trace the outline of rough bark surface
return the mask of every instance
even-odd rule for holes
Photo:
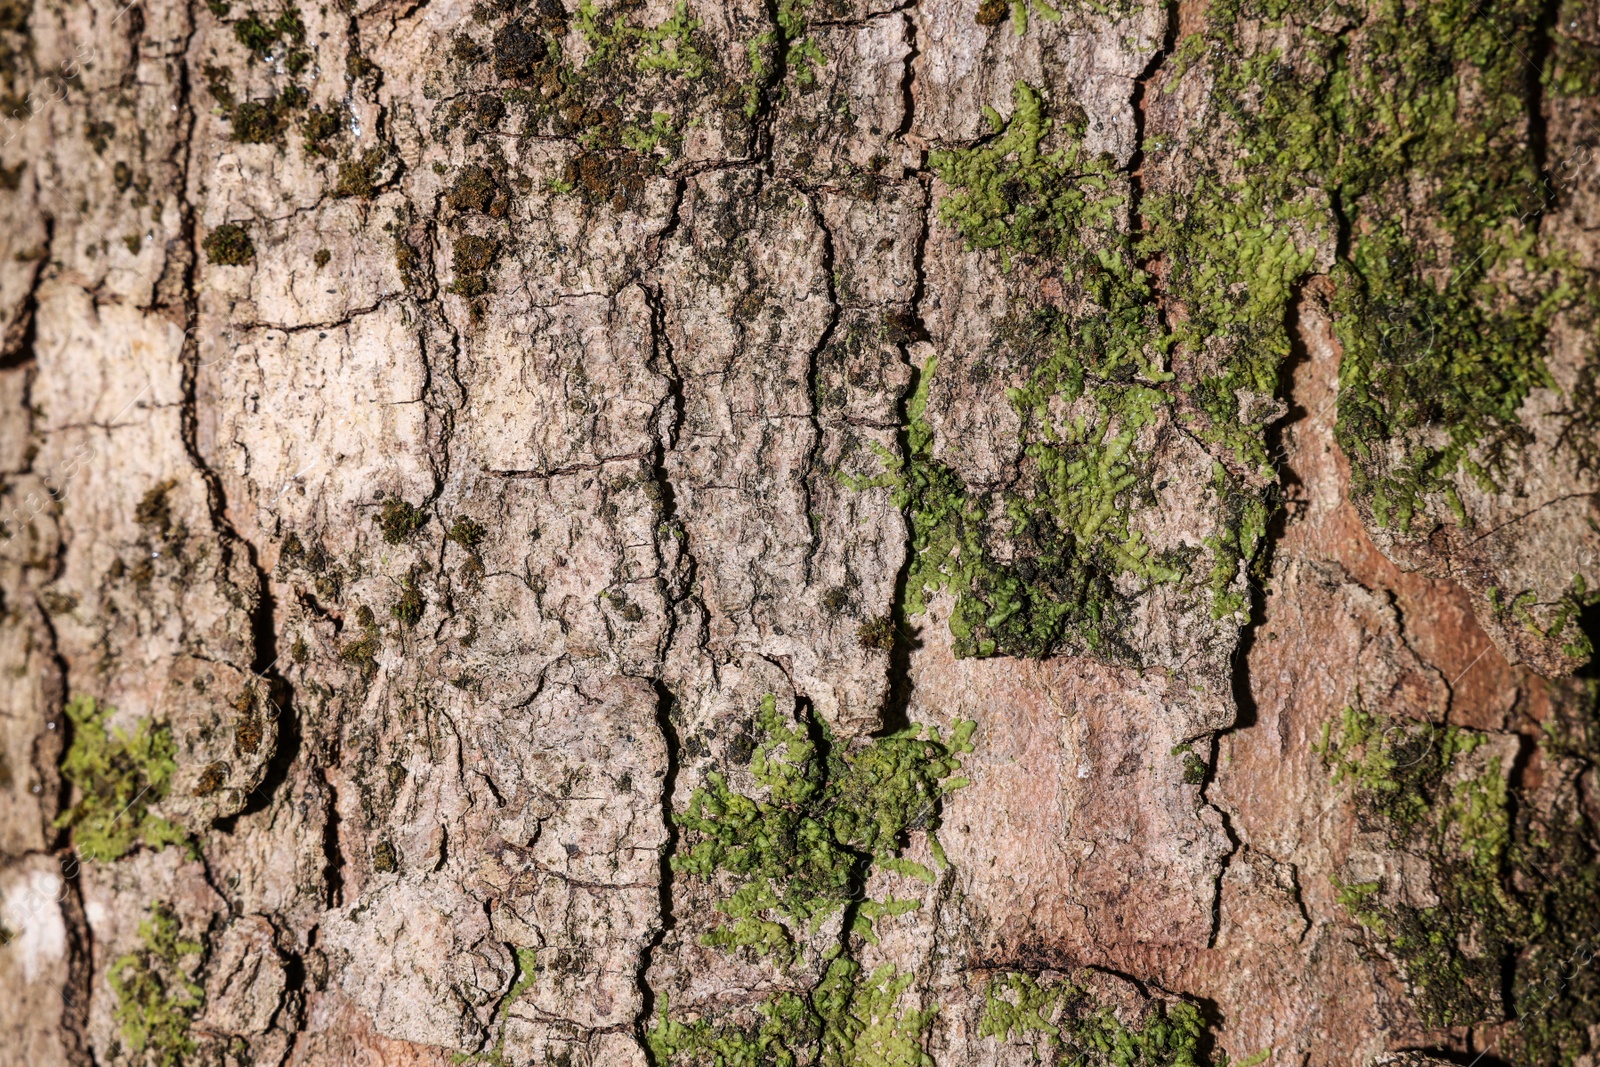
[[[0,671],[0,1062],[36,1065],[957,1065],[1594,1064],[1600,1052],[1600,712],[1593,655],[1600,572],[1600,11],[1593,1],[1187,0],[692,0],[340,0],[328,4],[0,1]]]

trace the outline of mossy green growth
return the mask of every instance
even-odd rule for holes
[[[239,43],[251,52],[253,58],[266,58],[283,41],[296,45],[304,43],[306,30],[298,11],[292,7],[287,7],[275,17],[264,18],[254,10],[234,24],[234,34]]]
[[[1097,237],[1113,248],[1121,242],[1116,230],[1117,210],[1123,201],[1112,189],[1113,164],[1104,157],[1091,157],[1081,144],[1082,119],[1061,124],[1047,115],[1043,95],[1021,81],[1013,89],[1014,110],[1008,118],[989,108],[984,110],[995,138],[971,147],[931,152],[928,164],[953,191],[939,204],[939,219],[956,228],[970,247],[1038,255],[1081,256]],[[1052,133],[1065,134],[1052,149],[1045,143]]]
[[[392,496],[384,501],[374,519],[379,527],[386,542],[393,545],[403,543],[424,526],[428,519],[427,513],[397,496]]]
[[[1568,1063],[1591,1049],[1590,1027],[1600,1022],[1600,977],[1572,964],[1600,926],[1600,874],[1590,826],[1577,802],[1546,811],[1519,802],[1498,757],[1472,756],[1489,741],[1487,735],[1448,726],[1388,718],[1357,705],[1344,709],[1338,724],[1328,723],[1317,748],[1335,781],[1351,783],[1363,827],[1383,833],[1392,848],[1426,858],[1438,904],[1421,908],[1394,900],[1380,882],[1336,883],[1341,903],[1402,967],[1426,1025],[1442,1027],[1514,1019],[1498,1054],[1515,1064]],[[1556,728],[1545,742],[1547,757],[1591,764],[1600,751],[1593,683],[1569,702],[1582,729]],[[1455,768],[1470,758],[1482,764],[1473,774]]]
[[[672,869],[708,881],[719,871],[731,872],[741,884],[718,908],[732,921],[707,935],[707,943],[727,948],[749,946],[787,958],[793,953],[791,927],[813,929],[850,905],[852,930],[871,939],[873,918],[914,909],[915,902],[892,900],[852,906],[874,865],[932,882],[934,873],[900,855],[911,832],[926,832],[938,858],[937,834],[941,799],[967,782],[956,775],[976,724],[957,722],[947,739],[935,728],[912,727],[850,750],[834,746],[824,724],[806,720],[789,724],[768,695],[757,712],[757,726],[763,741],[754,749],[748,769],[767,794],[751,798],[734,792],[722,774],[710,773],[707,785],[693,791],[687,811],[675,817],[684,841],[671,860]]]
[[[334,191],[335,198],[351,198],[369,200],[375,197],[386,180],[389,158],[385,150],[381,148],[373,148],[341,161]]]
[[[1232,616],[1244,607],[1236,582],[1241,562],[1253,558],[1267,522],[1266,492],[1246,484],[1230,467],[1216,466],[1221,532],[1207,544],[1211,566],[1196,569],[1200,550],[1153,552],[1138,529],[1137,514],[1154,503],[1152,450],[1140,442],[1175,406],[1167,353],[1173,342],[1134,240],[1123,230],[1128,184],[1108,158],[1091,156],[1082,145],[1083,114],[1066,104],[1052,117],[1041,92],[1019,82],[1010,117],[987,111],[994,138],[974,146],[933,152],[929,163],[951,190],[937,210],[973,250],[996,250],[1006,271],[1024,259],[1035,269],[1058,274],[1070,311],[1047,304],[1015,312],[1004,326],[1006,345],[1025,356],[1029,375],[1008,393],[1024,427],[1024,475],[1008,493],[975,494],[932,456],[933,432],[925,417],[934,365],[923,367],[907,411],[907,461],[885,455],[891,473],[879,482],[895,486],[910,520],[914,553],[904,606],[909,614],[924,610],[930,593],[947,587],[957,598],[950,625],[956,655],[1046,655],[1069,649],[1132,658],[1122,635],[1131,602],[1154,586],[1186,583],[1208,591],[1215,616]]]
[[[144,947],[119,957],[108,970],[108,982],[118,1002],[112,1014],[126,1048],[154,1067],[178,1067],[198,1050],[189,1028],[203,1003],[204,989],[191,979],[205,948],[203,943],[183,938],[178,918],[167,904],[158,902],[150,909],[150,918],[140,923],[138,932]],[[194,960],[186,969],[185,960]]]
[[[470,552],[475,551],[487,536],[488,531],[484,525],[469,517],[457,516],[446,534],[446,539],[454,542]]]
[[[584,151],[574,166],[585,174],[569,173],[550,183],[551,192],[580,192],[590,204],[612,204],[618,211],[640,203],[644,178],[660,172],[681,150],[687,117],[704,98],[722,99],[729,94],[721,63],[706,49],[700,21],[685,2],[678,3],[667,18],[654,25],[641,24],[622,11],[603,14],[594,0],[582,0],[573,21],[587,48],[582,62],[574,62],[564,49],[566,16],[522,16],[499,29],[494,40],[495,71],[524,84],[504,94],[504,105],[524,111],[530,128],[577,140]]]
[[[225,223],[216,227],[204,240],[202,245],[209,262],[219,265],[247,265],[254,261],[255,250],[248,232],[244,226],[234,223]]]
[[[908,615],[923,612],[932,593],[947,587],[957,598],[949,623],[954,653],[959,656],[1020,655],[1045,656],[1068,646],[1116,654],[1126,604],[1113,585],[1122,575],[1133,575],[1145,586],[1180,580],[1182,559],[1152,553],[1132,524],[1134,508],[1144,500],[1141,490],[1148,482],[1148,460],[1130,451],[1144,417],[1137,409],[1123,422],[1111,405],[1097,406],[1097,415],[1048,429],[1026,449],[1038,476],[1034,493],[984,496],[969,492],[958,476],[932,456],[932,432],[924,417],[928,384],[935,369],[931,362],[923,368],[909,407],[909,462],[885,456],[897,502],[908,515],[913,553],[904,607]],[[1014,563],[999,563],[987,540],[993,509],[1004,515],[1015,547]]]
[[[1336,329],[1343,348],[1336,434],[1352,462],[1352,490],[1378,524],[1419,535],[1438,522],[1468,522],[1458,492],[1467,483],[1491,490],[1529,436],[1516,413],[1535,387],[1553,385],[1542,359],[1558,314],[1594,322],[1600,287],[1549,246],[1537,228],[1555,192],[1527,128],[1529,77],[1544,19],[1535,0],[1413,2],[1380,0],[1339,5],[1340,29],[1327,29],[1321,0],[1218,0],[1168,64],[1166,93],[1201,67],[1213,108],[1189,135],[1184,167],[1131,204],[1125,174],[1081,151],[1077,118],[1065,104],[1019,84],[1011,117],[990,111],[991,139],[930,154],[930,165],[951,189],[938,212],[975,249],[996,249],[1003,263],[1059,264],[1068,313],[1045,307],[1018,319],[1008,344],[1033,366],[1012,399],[1025,418],[1029,464],[1096,482],[1095,457],[1073,454],[1084,442],[1040,432],[1051,403],[1086,406],[1087,441],[1121,469],[1089,495],[1053,512],[1043,504],[1060,497],[1038,485],[1007,500],[977,498],[930,459],[915,416],[901,482],[918,543],[906,608],[917,611],[931,588],[948,587],[960,603],[951,627],[959,654],[1039,654],[1067,648],[1116,649],[1125,599],[1158,582],[1209,584],[1214,616],[1242,613],[1241,568],[1253,561],[1274,506],[1276,473],[1266,430],[1284,411],[1276,398],[1291,349],[1291,310],[1301,287],[1317,272],[1332,275]],[[1218,532],[1204,543],[1208,562],[1173,557],[1132,568],[1122,520],[1154,502],[1126,441],[1160,408],[1217,459]],[[1596,355],[1564,406],[1560,447],[1592,468]],[[1013,519],[1010,545],[984,545],[980,527],[1002,512]],[[1098,514],[1109,498],[1111,525],[1074,530],[1060,515]],[[1570,79],[1581,75],[1563,44],[1543,74]],[[1160,315],[1147,263],[1161,262],[1161,300],[1182,314]],[[1240,30],[1265,21],[1277,29],[1266,37]],[[994,25],[1001,14],[992,4],[979,18]]]
[[[1232,233],[1255,248],[1255,259],[1292,283],[1306,271],[1282,236],[1298,222],[1342,231],[1344,247],[1334,268],[1336,327],[1342,346],[1337,434],[1352,463],[1352,490],[1381,525],[1407,531],[1449,519],[1467,521],[1455,496],[1461,476],[1492,490],[1509,454],[1528,440],[1516,412],[1534,387],[1553,384],[1542,362],[1549,330],[1561,309],[1597,306],[1595,287],[1539,241],[1538,224],[1555,193],[1540,167],[1538,146],[1525,129],[1531,80],[1545,8],[1532,0],[1406,2],[1383,0],[1349,6],[1352,28],[1333,34],[1313,26],[1325,8],[1315,0],[1275,3],[1233,0],[1209,7],[1207,31],[1184,52],[1205,57],[1216,101],[1232,132],[1222,141],[1228,151],[1243,154],[1244,180],[1215,190],[1250,214]],[[1286,46],[1249,54],[1238,46],[1237,26],[1263,16],[1282,22]],[[1213,304],[1229,304],[1233,291],[1206,272],[1211,250],[1190,246],[1202,265],[1187,269],[1195,294],[1210,288]],[[1217,227],[1203,188],[1192,226],[1167,246],[1175,249]],[[1271,309],[1256,320],[1273,334]]]
[[[391,607],[391,614],[406,628],[414,627],[421,619],[426,610],[427,602],[425,597],[418,585],[416,571],[407,574],[404,580],[401,595]]]
[[[776,9],[775,28],[758,35],[746,43],[752,80],[743,87],[745,115],[752,118],[759,112],[764,94],[773,86],[774,77],[780,69],[798,89],[807,90],[817,85],[818,71],[827,64],[826,56],[809,33],[811,0],[779,0]]]
[[[1186,1002],[1154,1002],[1136,1026],[1127,1026],[1083,988],[1067,980],[1045,985],[1026,973],[1011,973],[995,979],[986,990],[986,1004],[978,1036],[1030,1040],[1056,1051],[1056,1062],[1068,1062],[1085,1067],[1200,1067],[1208,1030],[1199,1009]]]
[[[56,821],[56,827],[71,829],[74,846],[82,858],[109,862],[118,859],[142,844],[156,850],[187,840],[184,830],[151,812],[151,806],[168,795],[176,768],[176,746],[167,727],[142,720],[130,733],[120,729],[107,729],[112,710],[88,695],[79,695],[68,702],[64,712],[72,728],[71,743],[61,764],[63,775],[80,796]]]
[[[757,1019],[743,1025],[703,1018],[685,1022],[671,1018],[666,1001],[646,1037],[655,1062],[663,1067],[790,1067],[803,1063],[826,1067],[934,1067],[926,1048],[928,1031],[939,1010],[937,1005],[918,1007],[903,1003],[914,978],[886,964],[865,975],[860,965],[842,956],[831,960],[819,985],[807,996],[787,992],[773,995],[756,1008]]]
[[[689,79],[698,79],[707,73],[708,61],[696,48],[692,39],[702,22],[690,16],[687,3],[680,0],[667,20],[653,27],[644,27],[632,24],[622,14],[616,14],[608,21],[603,21],[593,0],[581,0],[578,11],[578,29],[592,50],[590,62],[598,64],[630,61],[637,71],[678,74]]]

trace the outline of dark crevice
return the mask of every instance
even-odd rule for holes
[[[1250,676],[1250,656],[1265,618],[1265,593],[1261,579],[1270,572],[1274,551],[1286,533],[1290,510],[1281,505],[1290,485],[1301,484],[1286,462],[1285,432],[1306,410],[1294,401],[1292,383],[1295,369],[1310,360],[1301,313],[1304,302],[1312,298],[1305,283],[1293,293],[1285,308],[1285,327],[1290,343],[1290,355],[1278,364],[1275,395],[1287,405],[1287,414],[1267,425],[1265,445],[1278,470],[1279,482],[1271,488],[1269,520],[1254,558],[1248,562],[1248,621],[1241,629],[1231,660],[1231,693],[1235,708],[1235,722],[1213,735],[1206,773],[1200,788],[1200,798],[1218,813],[1230,848],[1221,859],[1215,879],[1208,947],[1214,947],[1220,932],[1223,904],[1223,883],[1233,861],[1245,844],[1234,827],[1229,812],[1207,796],[1217,771],[1221,741],[1227,735],[1256,726],[1259,717]],[[1300,911],[1309,920],[1302,901]]]
[[[904,62],[904,72],[901,85],[903,115],[899,128],[895,131],[894,136],[902,139],[909,134],[914,124],[915,114],[915,63],[921,54],[917,34],[916,19],[908,16],[905,21],[906,27],[905,39],[909,50]]]
[[[650,1060],[655,1061],[646,1036],[650,1023],[657,1013],[657,998],[648,978],[648,972],[657,951],[676,924],[673,907],[673,880],[672,859],[677,850],[678,832],[673,808],[680,763],[681,743],[671,716],[677,702],[663,682],[657,680],[654,685],[657,695],[656,720],[665,742],[667,761],[662,781],[660,800],[666,834],[659,861],[659,893],[660,925],[640,953],[637,982],[642,998],[641,1009],[635,1024],[636,1035]]]
[[[766,170],[770,173],[772,168],[772,147],[775,139],[772,128],[775,106],[772,98],[774,90],[783,86],[788,72],[787,55],[790,42],[780,23],[780,0],[766,0],[762,7],[772,28],[772,66],[765,83],[758,87],[755,102],[755,112],[751,119],[753,131],[750,162],[767,164]]]
[[[842,316],[842,309],[836,282],[836,261],[833,235],[814,193],[811,198],[815,221],[823,236],[822,251],[822,265],[829,308],[828,318],[820,335],[807,354],[806,385],[812,435],[812,440],[799,474],[804,493],[810,535],[804,559],[802,583],[808,588],[812,583],[812,566],[820,544],[819,532],[810,516],[816,515],[813,481],[817,477],[833,477],[830,473],[819,471],[818,456],[823,446],[823,432],[819,409],[819,367],[821,354],[827,350]]]
[[[52,251],[54,235],[54,218],[46,213],[42,219],[45,230],[45,238],[25,295],[19,305],[16,317],[0,338],[0,371],[16,369],[33,363],[35,359],[37,292]]]
[[[904,555],[896,574],[890,607],[894,638],[890,653],[886,699],[880,717],[880,737],[910,727],[909,709],[913,688],[910,670],[912,652],[920,646],[919,633],[912,626],[906,610],[910,573],[915,561],[915,549],[911,513],[905,509],[903,516],[907,529]],[[914,286],[900,329],[899,347],[902,358],[910,370],[909,382],[896,404],[897,425],[896,448],[903,463],[911,461],[909,402],[918,388],[923,370],[914,364],[910,350],[913,344],[930,341],[931,337],[921,313],[926,287],[926,248],[930,233],[932,208],[929,181],[923,177],[920,181],[926,200],[913,252]]]
[[[666,607],[665,629],[659,649],[663,662],[677,640],[680,607],[692,597],[696,563],[678,516],[678,504],[667,463],[669,454],[676,446],[685,415],[684,381],[675,361],[666,318],[666,305],[656,278],[637,279],[649,309],[652,341],[652,369],[666,381],[667,394],[654,416],[655,441],[650,460],[652,477],[659,494],[659,518],[656,524],[659,564],[672,570],[664,576]],[[679,843],[674,804],[683,747],[673,718],[678,703],[665,681],[658,677],[651,681],[657,697],[656,720],[664,744],[665,758],[659,802],[665,835],[658,862],[658,893],[659,925],[640,952],[636,981],[642,1004],[632,1027],[648,1063],[657,1062],[647,1037],[651,1023],[660,1009],[648,974],[658,951],[676,925],[673,894],[674,884],[672,861]],[[669,223],[647,248],[650,272],[658,268],[661,249],[678,231],[687,181],[676,179]],[[670,553],[661,550],[660,541],[676,538],[676,550]]]
[[[1335,188],[1330,191],[1329,202],[1335,221],[1336,227],[1334,256],[1337,262],[1349,262],[1352,234],[1352,227],[1349,215],[1344,203],[1342,190]]]
[[[1533,229],[1537,231],[1545,214],[1553,208],[1555,195],[1554,178],[1549,166],[1549,134],[1545,103],[1544,81],[1546,70],[1553,58],[1554,38],[1562,0],[1544,0],[1532,34],[1530,52],[1525,58],[1525,93],[1527,112],[1527,133],[1529,149],[1537,179],[1534,195],[1536,200],[1525,217]]]
[[[1242,639],[1235,653],[1234,674],[1234,696],[1239,715],[1235,726],[1226,731],[1221,731],[1211,736],[1205,777],[1201,784],[1199,796],[1202,803],[1209,804],[1218,815],[1229,844],[1228,851],[1220,858],[1213,886],[1213,898],[1211,904],[1211,922],[1206,948],[1215,948],[1220,934],[1224,901],[1224,881],[1232,863],[1244,846],[1227,810],[1211,802],[1206,795],[1215,777],[1222,733],[1240,729],[1239,724],[1248,716],[1254,722],[1254,703],[1248,692],[1248,641]],[[1256,620],[1252,613],[1252,629]]]
[[[343,871],[345,862],[339,840],[340,817],[337,808],[337,794],[324,768],[318,767],[316,771],[324,797],[324,824],[322,830],[321,843],[324,860],[323,876],[326,894],[326,906],[332,908],[342,906],[344,884]]]
[[[63,1049],[72,1067],[94,1067],[95,1060],[89,1035],[89,1014],[93,973],[93,934],[85,913],[81,878],[77,877],[77,860],[75,856],[70,859],[74,869],[74,876],[65,878],[60,904],[67,945],[67,976],[61,991],[62,1002],[61,1035]]]
[[[1584,606],[1581,610],[1577,620],[1578,629],[1588,638],[1591,648],[1595,650],[1588,662],[1575,673],[1575,677],[1588,680],[1600,679],[1600,600]]]
[[[248,613],[252,642],[250,670],[265,682],[268,699],[281,709],[288,702],[289,684],[278,672],[276,606],[266,569],[261,565],[256,546],[241,536],[229,518],[225,490],[220,476],[204,457],[199,444],[198,373],[201,365],[198,279],[199,245],[195,207],[181,191],[179,197],[179,242],[182,259],[179,275],[181,306],[173,309],[182,315],[185,330],[181,357],[180,435],[185,452],[205,487],[209,513],[220,556],[217,567],[221,595],[236,607]],[[177,100],[173,108],[183,121],[177,133],[177,143],[187,146],[197,124],[190,74],[186,63],[176,64]],[[241,550],[255,586],[253,604],[248,593],[232,585],[234,566]],[[189,153],[179,151],[177,189],[188,190]],[[281,751],[285,732],[297,737],[297,728],[280,723],[278,742]],[[270,762],[268,779],[274,787],[282,781],[282,773],[273,781]],[[161,300],[159,281],[152,301]],[[252,797],[251,804],[265,804]]]

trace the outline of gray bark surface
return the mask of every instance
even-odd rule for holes
[[[994,1000],[1010,975],[1073,994],[1127,1028],[1190,1004],[1205,1021],[1199,1063],[1424,1064],[1516,1048],[1531,1015],[1429,1016],[1406,952],[1358,915],[1344,886],[1373,883],[1384,908],[1436,906],[1444,853],[1399,848],[1329,761],[1327,728],[1353,707],[1476,733],[1445,783],[1498,783],[1501,809],[1573,830],[1561,877],[1588,893],[1600,810],[1593,674],[1572,635],[1594,624],[1592,596],[1561,632],[1549,612],[1600,584],[1600,484],[1570,441],[1570,408],[1596,367],[1591,320],[1558,317],[1498,484],[1458,478],[1460,513],[1402,530],[1376,517],[1337,434],[1340,207],[1313,188],[1278,386],[1238,397],[1276,465],[1264,474],[1172,403],[1139,429],[1132,448],[1149,488],[1131,521],[1145,544],[1208,573],[1237,529],[1236,493],[1257,493],[1274,519],[1217,587],[1242,605],[1222,612],[1203,584],[1122,582],[1115,647],[1057,642],[1045,655],[962,655],[957,589],[906,610],[915,531],[894,473],[908,469],[914,403],[930,457],[975,496],[1031,485],[1029,415],[1012,398],[1038,366],[1016,323],[1041,310],[1080,313],[1051,256],[973,247],[930,152],[994,144],[1023,82],[1080,123],[1083,158],[1103,160],[1115,235],[1151,230],[1140,206],[1242,165],[1213,84],[1228,58],[1178,48],[1207,18],[1204,4],[1077,3],[1018,27],[967,0],[587,4],[369,0],[295,8],[301,32],[245,4],[0,4],[0,69],[13,111],[0,152],[0,605],[0,1060],[8,1064],[447,1065],[748,1063],[651,1043],[668,1019],[751,1036],[783,993],[814,1000],[839,952],[870,976],[903,978],[875,1023],[905,1025],[902,1044],[800,1042],[799,1063],[993,1065],[1075,1061],[1043,1027],[995,1031]],[[895,729],[977,723],[954,788],[904,829],[893,863],[862,861],[843,903],[810,923],[781,918],[789,954],[717,943],[743,874],[687,870],[692,799],[717,777],[742,796],[767,796],[751,764],[764,700],[774,719],[855,758]],[[146,728],[171,737],[171,777],[111,814],[135,838],[119,857],[96,857],[72,811],[91,790],[68,773],[84,697],[108,713],[108,744]],[[1600,265],[1593,161],[1568,176],[1538,231],[1587,277]],[[1581,163],[1597,97],[1535,93],[1515,141]],[[1595,4],[1562,3],[1540,25],[1547,56],[1600,48]],[[1163,323],[1184,319],[1168,254],[1140,254]],[[1030,558],[1027,539],[995,508],[984,544],[1003,565]],[[1170,356],[1177,389],[1233,355],[1221,344]],[[1577,1024],[1561,1063],[1594,1065],[1599,1018]],[[603,44],[615,18],[648,32],[678,17],[693,31]],[[861,901],[916,903],[853,932]],[[1243,16],[1256,55],[1281,23]],[[277,34],[252,52],[244,19]],[[1504,605],[1525,590],[1537,626]],[[1542,748],[1557,726],[1589,741]]]

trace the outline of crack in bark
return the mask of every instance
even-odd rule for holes
[[[803,561],[803,585],[811,586],[814,557],[820,548],[820,538],[813,516],[815,512],[812,479],[817,472],[817,457],[823,445],[823,435],[819,409],[819,358],[828,347],[842,315],[842,309],[838,296],[835,269],[836,264],[834,239],[818,197],[813,193],[807,197],[811,204],[815,222],[823,235],[822,266],[830,315],[816,342],[807,353],[806,383],[812,438],[805,455],[799,477],[805,500],[809,538]]]
[[[664,576],[666,615],[658,663],[663,666],[677,636],[679,608],[692,597],[696,561],[678,516],[676,496],[667,464],[669,454],[676,449],[685,414],[683,379],[677,366],[667,326],[665,304],[657,277],[637,280],[648,307],[655,370],[667,382],[667,394],[654,415],[656,443],[650,454],[652,475],[659,492],[660,519],[656,528],[658,562],[664,568],[669,564],[666,554],[661,552],[661,537],[678,538],[671,564],[674,573]],[[647,1037],[650,1019],[656,1014],[656,994],[649,980],[649,970],[660,947],[675,926],[672,860],[679,842],[673,807],[681,761],[681,743],[672,719],[677,699],[660,676],[651,681],[657,697],[655,718],[666,752],[659,803],[666,836],[659,854],[658,902],[660,923],[640,951],[636,980],[642,1002],[632,1030],[648,1062],[655,1062]],[[652,273],[659,269],[661,248],[677,231],[688,182],[680,177],[675,183],[673,200],[668,223],[647,248]]]
[[[895,577],[890,608],[894,636],[889,658],[886,703],[881,715],[881,731],[886,734],[910,727],[909,708],[913,687],[910,674],[911,656],[916,640],[906,613],[907,588],[915,558],[914,533],[910,514],[902,509],[905,528],[904,553]],[[926,249],[931,229],[934,210],[930,176],[922,174],[917,177],[924,194],[923,210],[913,250],[913,272],[915,280],[908,307],[908,336],[898,344],[903,360],[910,369],[910,381],[896,405],[898,420],[896,447],[903,465],[911,462],[909,403],[919,384],[923,370],[912,363],[910,348],[912,344],[929,342],[932,338],[922,314],[922,304],[926,294]]]

